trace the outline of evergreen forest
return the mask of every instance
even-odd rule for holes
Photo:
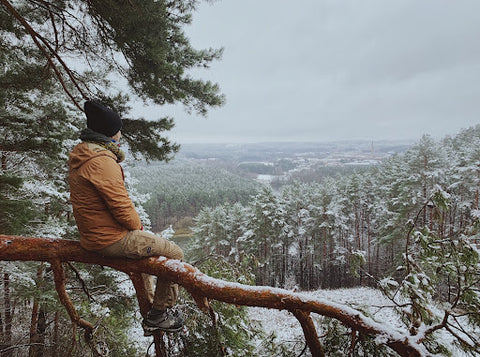
[[[427,135],[404,152],[395,154],[375,166],[363,167],[357,171],[326,175],[316,181],[288,183],[277,190],[266,184],[259,186],[246,202],[236,195],[237,189],[231,190],[231,198],[222,203],[223,193],[211,196],[211,190],[205,183],[211,180],[210,175],[190,163],[187,170],[205,175],[203,184],[192,175],[184,175],[171,190],[182,212],[198,212],[191,227],[192,237],[188,246],[189,258],[194,263],[213,259],[247,270],[255,284],[304,291],[362,286],[376,287],[398,305],[398,314],[408,316],[405,323],[413,329],[418,328],[416,320],[435,321],[444,318],[440,313],[433,313],[432,302],[454,315],[468,325],[457,342],[467,350],[476,351],[478,342],[476,335],[480,323],[479,264],[479,200],[480,126],[465,129],[457,135],[436,140]],[[158,199],[151,204],[161,204],[172,175],[164,169],[146,168],[146,172],[135,169],[138,181],[147,176],[166,177],[160,192],[150,191]],[[440,340],[433,343],[431,351],[448,354],[448,344]],[[199,188],[213,200],[202,201],[203,206],[191,202],[197,202]],[[411,299],[411,305],[402,305],[403,299]],[[218,180],[222,181],[222,171],[218,169]],[[237,184],[242,185],[246,179],[239,179]],[[157,209],[149,206],[151,213]]]
[[[283,286],[297,286],[301,289],[334,288],[375,283],[374,278],[382,278],[388,275],[399,277],[403,275],[402,256],[411,251],[416,254],[420,240],[434,237],[440,241],[452,239],[469,238],[472,243],[477,243],[476,231],[479,209],[479,178],[478,174],[480,126],[463,131],[456,136],[436,141],[427,135],[404,153],[395,155],[368,169],[363,168],[354,173],[327,177],[318,182],[298,182],[284,186],[279,193],[266,184],[251,198],[247,205],[238,203],[207,207],[201,210],[195,220],[194,233],[199,256],[211,254],[221,255],[234,263],[250,258],[256,265],[256,282],[262,285]]]
[[[192,219],[205,207],[214,207],[222,204],[235,203],[246,204],[260,186],[257,182],[243,177],[222,167],[189,160],[176,159],[168,163],[155,162],[147,164],[133,164],[129,170],[136,183],[135,186],[139,193],[147,195],[147,200],[143,205],[151,221],[152,230],[158,232],[163,230],[172,225],[177,232],[189,230],[193,223]]]

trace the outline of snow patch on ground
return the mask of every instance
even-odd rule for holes
[[[393,304],[387,299],[383,295],[380,291],[371,288],[361,287],[360,288],[327,290],[322,290],[300,293],[314,299],[318,299],[349,306],[355,309],[364,310],[368,307],[368,311],[374,314],[373,319],[387,325],[393,334],[403,327],[397,316],[393,311]],[[264,330],[267,334],[275,333],[278,342],[291,345],[293,343],[304,343],[304,337],[302,329],[298,321],[293,314],[285,310],[280,310],[257,307],[249,307],[248,310],[250,319],[261,325]],[[320,335],[324,333],[317,324],[317,333]],[[312,318],[315,324],[317,315],[312,313]]]
[[[321,290],[309,292],[302,292],[300,294],[312,299],[324,300],[334,304],[336,303],[366,312],[374,320],[380,324],[393,335],[400,330],[405,331],[405,327],[401,322],[398,315],[393,309],[394,304],[389,300],[378,290],[372,288],[362,287],[356,288],[348,288],[332,290]],[[284,344],[301,352],[305,346],[305,341],[302,329],[298,321],[293,314],[285,310],[280,310],[257,307],[248,307],[248,316],[255,325],[260,325],[267,335],[275,334],[276,340],[280,344]],[[144,337],[141,325],[141,317],[138,312],[137,323],[130,329],[130,335],[132,340],[138,346],[138,350],[145,351],[152,340],[151,337]],[[318,335],[325,333],[318,324],[317,314],[312,313],[312,318],[317,328]],[[444,341],[450,341],[452,337],[445,333],[441,332],[440,339],[444,339]],[[452,354],[459,357],[467,355],[455,349]],[[384,342],[381,335],[377,340],[380,344]],[[260,345],[263,341],[257,341],[256,345]],[[305,356],[310,355],[307,348]]]
[[[347,288],[332,290],[322,290],[300,293],[315,299],[321,299],[332,303],[336,303],[366,312],[371,318],[383,326],[391,335],[395,335],[399,331],[405,331],[405,327],[400,320],[399,315],[395,312],[393,303],[383,295],[381,291],[372,288],[364,287],[358,287],[356,288]],[[300,324],[293,314],[287,311],[282,311],[258,307],[249,307],[248,311],[250,319],[260,325],[267,334],[275,333],[277,343],[292,346],[296,346],[295,349],[301,351],[305,345],[304,335]],[[311,313],[312,319],[316,326],[318,335],[320,336],[325,333],[318,324],[317,314]],[[445,341],[452,341],[452,336],[443,331],[438,331],[439,339]],[[458,350],[451,344],[453,356],[459,357],[468,356],[463,352]],[[381,344],[383,341],[383,336],[378,336],[377,341]],[[309,355],[308,348],[305,354]]]

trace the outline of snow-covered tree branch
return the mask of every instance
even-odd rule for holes
[[[423,337],[419,334],[413,337],[402,331],[395,331],[382,325],[358,311],[347,306],[317,299],[313,299],[301,294],[275,288],[244,285],[212,278],[202,273],[197,269],[189,264],[160,257],[140,260],[118,259],[108,258],[83,250],[76,241],[0,235],[0,260],[9,261],[17,260],[22,261],[43,261],[50,262],[55,273],[55,284],[61,300],[68,312],[73,322],[88,331],[91,327],[90,323],[81,319],[73,309],[73,305],[69,301],[65,291],[62,287],[64,279],[61,266],[63,262],[73,261],[90,264],[96,264],[109,267],[127,273],[133,278],[140,273],[145,273],[162,276],[178,283],[198,300],[213,299],[232,304],[254,306],[291,311],[299,320],[304,330],[312,355],[317,356],[324,355],[317,337],[309,316],[311,312],[336,319],[358,333],[377,337],[378,341],[387,345],[402,356],[416,356],[427,355],[426,351],[419,342]],[[140,302],[141,307],[146,302]]]

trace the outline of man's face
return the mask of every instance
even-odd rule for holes
[[[121,137],[121,131],[119,130],[115,135],[110,138],[114,140],[117,142],[119,142],[119,141]]]

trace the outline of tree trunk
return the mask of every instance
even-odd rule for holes
[[[44,324],[45,326],[45,314],[41,311],[39,302],[37,297],[35,298],[33,303],[31,320],[30,331],[30,342],[29,357],[39,357],[43,356],[43,346],[41,346],[41,342],[43,338],[42,335],[45,331]],[[39,267],[37,271],[37,289],[42,290],[41,283],[43,275],[43,262]]]
[[[5,312],[1,311],[0,312],[0,345],[4,343],[5,328],[3,314]],[[3,285],[3,281],[4,280],[0,279],[0,285]],[[0,270],[0,276],[3,274],[2,271],[1,267]]]
[[[7,273],[3,273],[4,297],[4,309],[5,323],[4,346],[12,346],[12,327],[13,313],[11,304],[10,291],[10,275]],[[8,350],[2,355],[5,357],[13,357],[13,350]]]
[[[36,325],[36,329],[34,337],[34,340],[31,340],[32,345],[31,345],[29,353],[29,357],[41,357],[45,356],[45,339],[46,325],[47,327],[46,320],[46,314],[45,307],[41,305],[38,312],[38,316]]]
[[[30,340],[29,357],[38,356],[37,351],[37,344],[39,340],[37,328],[38,324],[39,307],[39,303],[37,298],[35,298],[34,301],[32,309],[31,319],[30,330]]]
[[[59,356],[58,352],[59,336],[59,311],[55,312],[54,323],[53,333],[52,340],[52,351],[51,353],[52,357],[57,357]]]
[[[1,157],[1,166],[0,166],[3,172],[4,170],[4,173],[7,169],[7,156],[4,154],[2,154]]]

